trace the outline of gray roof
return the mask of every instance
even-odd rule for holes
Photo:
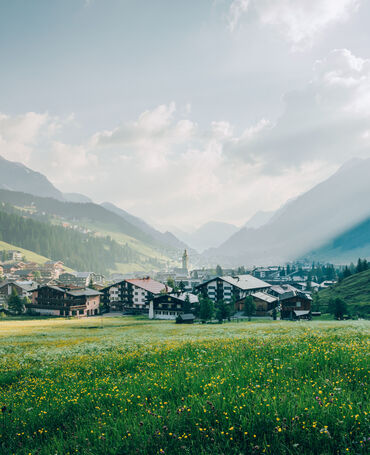
[[[295,315],[298,316],[302,316],[306,315],[310,313],[310,311],[306,310],[294,310]]]
[[[68,294],[75,296],[90,296],[101,295],[102,293],[93,289],[87,288],[88,289],[79,290],[75,290],[67,291]]]
[[[224,281],[229,283],[236,287],[240,288],[242,290],[248,290],[266,288],[270,288],[271,286],[270,284],[253,276],[249,274],[244,275],[239,275],[231,277],[232,276],[225,276],[219,277]]]
[[[270,303],[276,302],[278,300],[276,297],[269,294],[267,294],[263,292],[255,292],[257,293],[252,293],[251,296],[267,302]]]
[[[180,318],[183,320],[194,320],[195,318],[196,317],[192,314],[190,313],[188,314],[180,314],[179,317]]]

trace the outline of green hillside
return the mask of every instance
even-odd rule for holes
[[[50,259],[44,256],[38,254],[34,252],[17,246],[3,241],[0,241],[0,251],[4,251],[15,250],[22,252],[26,259],[26,261],[30,262],[34,262],[37,264],[41,265],[50,260]]]
[[[140,262],[141,258],[139,254],[131,249],[128,245],[121,245],[109,237],[98,237],[88,234],[83,234],[73,229],[38,221],[19,215],[16,209],[8,207],[6,208],[14,213],[0,211],[0,239],[7,243],[18,246],[54,260],[60,260],[70,267],[79,270],[86,270],[106,274],[116,269],[118,263],[128,264]]]
[[[43,265],[46,261],[50,261],[50,258],[40,255],[30,250],[23,248],[19,247],[19,246],[2,241],[0,241],[0,251],[4,251],[15,250],[20,251],[24,256],[27,262],[34,262],[39,265]],[[74,271],[71,268],[64,266],[65,270],[68,271]]]
[[[328,305],[330,299],[341,298],[345,300],[352,313],[357,313],[363,315],[370,315],[370,270],[366,270],[366,271],[354,274],[333,286],[319,292],[320,305]]]
[[[126,271],[124,273],[145,272],[163,269],[168,263],[176,264],[181,252],[173,246],[164,243],[138,228],[120,216],[101,206],[91,203],[77,203],[60,201],[50,198],[44,198],[24,193],[0,189],[0,209],[5,212],[17,214],[45,225],[57,227],[67,227],[85,235],[84,239],[88,238],[105,239],[109,236],[116,245],[126,250],[126,254],[118,256],[112,261],[107,260],[103,267],[95,262],[93,270],[105,270],[105,273]],[[78,261],[76,256],[72,262],[70,256],[68,260],[71,266],[80,270],[91,270],[91,261]],[[21,245],[44,255],[50,255],[49,251],[44,248],[40,250],[38,245],[34,246]],[[14,243],[14,239],[9,238],[8,243]],[[97,256],[96,260],[101,260],[101,256]]]

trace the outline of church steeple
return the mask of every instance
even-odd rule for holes
[[[186,249],[185,248],[182,258],[182,269],[186,271],[187,273],[188,271],[188,254]]]

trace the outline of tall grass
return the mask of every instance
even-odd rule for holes
[[[0,407],[6,407],[0,415],[0,453],[9,454],[152,454],[261,454],[366,454],[369,450],[367,385],[368,373],[368,322],[316,322],[302,323],[280,322],[267,324],[233,323],[220,326],[177,326],[173,323],[141,321],[129,318],[105,319],[103,329],[93,317],[88,320],[56,320],[0,322]]]

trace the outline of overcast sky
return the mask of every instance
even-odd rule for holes
[[[187,229],[211,220],[224,221],[241,225],[258,210],[272,210],[330,175],[343,163],[353,157],[370,157],[370,2],[364,0],[0,0],[0,156],[19,162],[45,174],[62,191],[84,193],[97,202],[110,201],[161,228],[177,227]]]

